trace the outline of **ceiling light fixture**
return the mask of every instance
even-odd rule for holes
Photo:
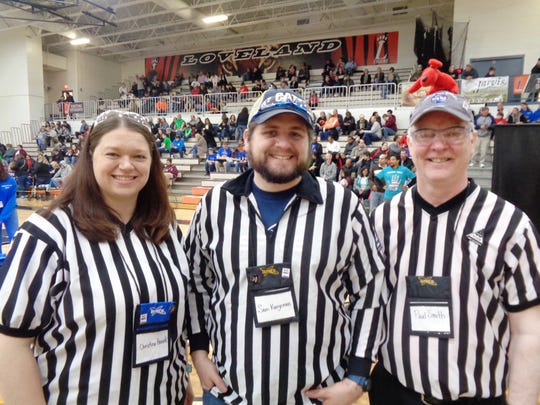
[[[202,21],[206,24],[210,24],[218,22],[220,22],[228,20],[228,17],[229,16],[221,14],[223,15],[217,15],[203,18]]]
[[[80,45],[87,44],[90,42],[89,38],[83,37],[75,39],[74,39],[70,41],[70,44],[75,46]]]

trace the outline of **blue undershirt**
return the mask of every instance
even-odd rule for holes
[[[256,186],[254,180],[252,183],[252,190],[258,205],[262,220],[268,232],[272,233],[286,206],[296,192],[296,186],[290,189],[278,192],[269,192],[262,190]]]

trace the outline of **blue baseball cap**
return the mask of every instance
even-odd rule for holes
[[[313,116],[308,104],[304,98],[294,91],[289,89],[269,89],[262,94],[255,102],[251,110],[249,117],[249,123],[254,122],[260,124],[277,115],[284,113],[291,113],[296,115],[303,119],[310,128],[313,128],[314,123]]]

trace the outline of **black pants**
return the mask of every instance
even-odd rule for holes
[[[405,387],[379,363],[375,366],[371,375],[372,385],[369,394],[370,405],[424,405],[426,402],[422,402],[422,398],[420,394],[412,390]],[[496,398],[463,398],[453,401],[447,401],[431,402],[427,400],[427,403],[431,403],[435,404],[439,403],[443,405],[449,404],[464,405],[506,405],[504,397],[498,397]]]

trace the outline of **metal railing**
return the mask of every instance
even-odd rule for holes
[[[250,108],[255,100],[262,93],[258,91],[244,93],[211,93],[204,95],[181,94],[157,97],[94,100],[77,103],[77,112],[69,112],[64,103],[50,103],[45,105],[43,120],[84,119],[92,119],[105,110],[114,109],[136,112],[146,116],[168,116],[180,113],[189,114],[193,113],[206,114],[215,114],[224,112],[237,114],[243,107]],[[315,91],[319,99],[318,108],[344,108],[382,106],[397,106],[399,99],[397,92],[398,88],[394,83],[384,84],[298,88],[298,92],[307,98]]]

